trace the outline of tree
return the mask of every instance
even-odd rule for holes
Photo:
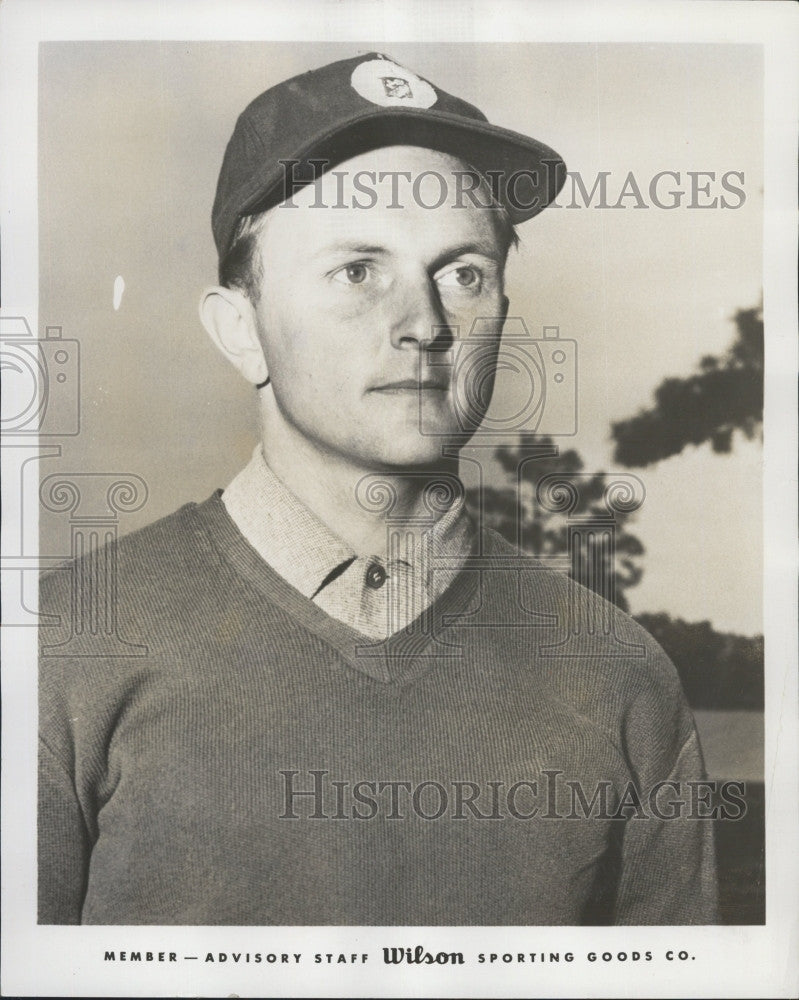
[[[612,425],[612,435],[616,443],[614,459],[626,466],[645,466],[680,453],[688,444],[699,445],[709,441],[715,452],[726,453],[731,450],[734,432],[739,431],[749,440],[762,430],[764,350],[762,307],[738,310],[733,317],[738,335],[728,351],[720,357],[706,356],[701,359],[698,372],[685,378],[666,378],[656,390],[654,406],[631,418]]]
[[[659,642],[676,666],[687,697],[693,709],[763,709],[764,657],[763,635],[751,637],[715,631],[708,621],[689,623],[664,613],[636,615],[636,620]]]
[[[484,488],[484,523],[527,552],[540,557],[568,556],[569,550],[569,521],[578,518],[607,518],[608,510],[603,500],[609,480],[604,473],[582,474],[583,463],[578,453],[571,449],[560,454],[551,438],[520,435],[517,444],[498,447],[494,456],[505,476],[505,484]],[[645,551],[639,539],[627,531],[626,524],[633,513],[616,513],[615,518],[615,552],[602,554],[602,571],[611,582],[614,602],[623,610],[629,610],[625,592],[640,581],[643,571],[638,561]],[[553,512],[540,503],[536,493],[538,485],[544,478],[553,474],[580,480],[576,504],[568,514]],[[546,453],[522,465],[521,479],[517,482],[517,467],[531,448]],[[476,490],[470,490],[467,499],[475,510],[479,500]]]

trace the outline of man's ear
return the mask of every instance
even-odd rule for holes
[[[248,297],[242,291],[221,286],[213,286],[205,291],[200,299],[199,311],[201,321],[212,340],[223,354],[252,385],[262,384],[268,378],[268,367],[258,335],[254,309]]]

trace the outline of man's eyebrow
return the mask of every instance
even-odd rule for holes
[[[503,255],[499,248],[493,243],[471,242],[456,245],[438,254],[431,265],[431,270],[435,270],[444,264],[467,254],[477,254],[488,258],[498,263],[502,262]]]
[[[481,242],[477,241],[454,245],[438,253],[430,265],[430,271],[434,271],[443,265],[466,254],[477,254],[488,258],[499,264],[502,260],[502,254],[499,248],[492,242]],[[342,241],[325,245],[312,254],[312,259],[341,254],[354,254],[366,256],[373,256],[386,255],[392,253],[387,247],[373,244],[366,244],[353,241]]]

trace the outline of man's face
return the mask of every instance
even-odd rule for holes
[[[480,327],[498,347],[504,311],[503,276],[506,249],[498,232],[494,211],[462,198],[457,208],[455,170],[463,174],[464,164],[450,156],[418,147],[390,147],[356,156],[294,195],[292,208],[285,203],[269,211],[258,238],[264,276],[255,313],[274,395],[272,419],[280,419],[321,453],[341,456],[360,468],[375,469],[432,465],[440,455],[443,443],[460,431],[453,399],[452,368],[446,364],[427,365],[431,342],[438,362],[452,358],[458,347],[443,356],[439,350],[468,335],[475,320],[490,320]],[[426,171],[436,171],[417,183],[415,199],[413,181]],[[442,190],[442,177],[449,191],[440,206]],[[377,197],[363,194],[365,183]],[[370,207],[353,207],[353,200]]]

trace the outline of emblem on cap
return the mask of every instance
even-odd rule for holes
[[[437,102],[437,95],[432,86],[410,71],[389,60],[381,58],[366,61],[356,66],[351,76],[351,85],[360,96],[374,104],[384,107],[430,108]]]

